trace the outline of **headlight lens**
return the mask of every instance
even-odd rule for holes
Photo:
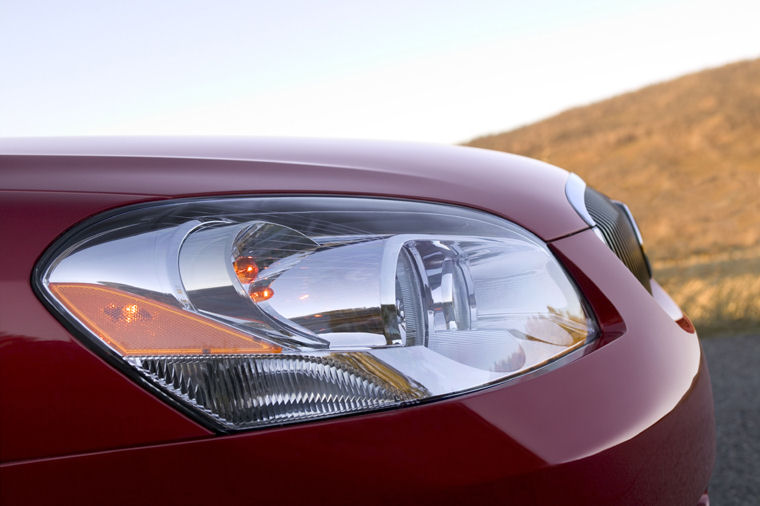
[[[522,228],[485,213],[447,205],[378,199],[323,197],[261,197],[179,201],[128,209],[78,228],[58,242],[41,262],[39,284],[48,301],[98,349],[133,371],[217,429],[234,430],[407,404],[473,389],[530,371],[581,347],[597,334],[577,290],[543,242]]]

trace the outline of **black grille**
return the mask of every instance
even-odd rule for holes
[[[595,222],[610,247],[647,290],[651,293],[651,271],[648,260],[638,240],[634,226],[624,208],[621,204],[613,201],[602,194],[587,186],[584,197],[587,210]]]

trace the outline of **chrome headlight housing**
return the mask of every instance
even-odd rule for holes
[[[89,221],[59,239],[38,265],[36,280],[40,292],[64,321],[76,329],[90,346],[216,430],[229,431],[405,405],[475,389],[529,372],[583,347],[596,336],[597,327],[573,283],[542,240],[517,225],[486,213],[450,205],[371,198],[282,196],[193,199],[130,207]]]

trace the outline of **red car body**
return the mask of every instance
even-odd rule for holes
[[[714,459],[714,420],[709,376],[696,334],[666,310],[661,290],[650,294],[578,214],[564,195],[568,172],[534,160],[477,149],[352,141],[208,139],[170,140],[6,140],[0,146],[0,226],[3,248],[0,266],[0,503],[5,504],[303,504],[698,504],[706,490]],[[226,435],[216,435],[146,391],[80,343],[45,307],[33,291],[31,277],[36,261],[57,237],[84,219],[113,208],[148,201],[226,194],[254,195],[275,194],[367,195],[450,203],[483,210],[521,225],[547,242],[585,296],[602,331],[587,354],[560,367],[459,396],[415,406]]]

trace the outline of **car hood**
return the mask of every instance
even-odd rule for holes
[[[444,202],[472,207],[496,214],[522,225],[547,241],[568,235],[588,227],[565,198],[566,171],[545,163],[520,156],[469,147],[377,141],[219,137],[78,138],[20,138],[0,140],[0,191],[45,191],[129,194],[162,198],[225,194],[290,193],[367,195]]]

